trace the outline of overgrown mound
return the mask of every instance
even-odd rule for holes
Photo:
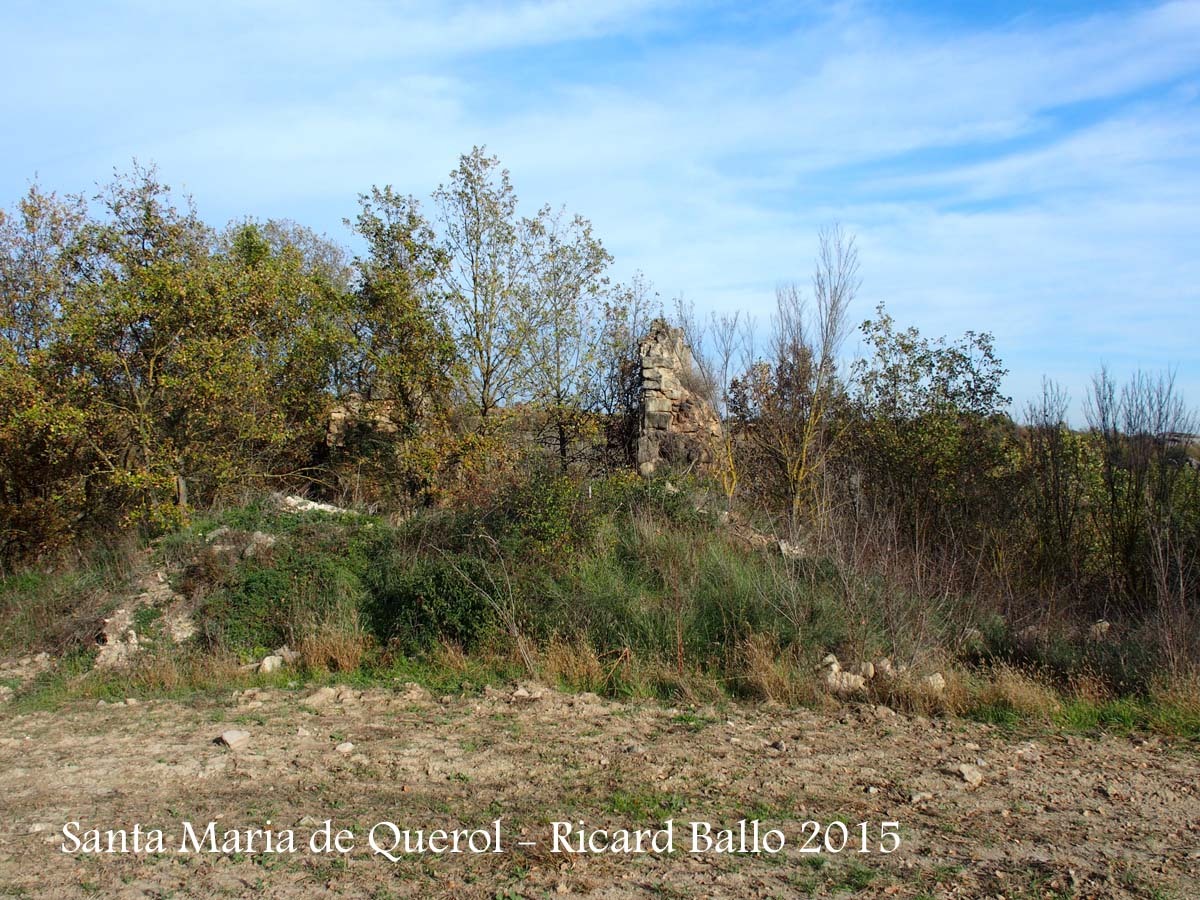
[[[287,648],[282,678],[420,679],[450,689],[525,676],[616,696],[658,696],[687,702],[730,696],[788,703],[819,703],[855,699],[923,713],[962,712],[1002,726],[1054,720],[1077,727],[1154,727],[1177,733],[1200,733],[1200,711],[1194,683],[1165,687],[1154,679],[1154,660],[1136,635],[1017,632],[973,601],[910,595],[878,576],[862,576],[832,557],[784,552],[752,524],[709,511],[715,504],[703,484],[621,476],[587,482],[548,476],[512,484],[482,508],[427,511],[397,522],[355,513],[293,512],[267,500],[214,513],[156,542],[149,560],[169,575],[170,595],[191,612],[195,634],[181,645],[169,640],[161,608],[133,606],[140,652],[127,669],[82,675],[93,664],[95,625],[128,599],[121,586],[146,580],[144,556],[109,552],[96,570],[8,578],[0,586],[4,649],[42,646],[63,658],[55,670],[41,673],[32,687],[10,684],[28,694],[120,696],[133,691],[167,692],[225,686],[258,670],[262,659]],[[39,598],[52,609],[67,591],[89,584],[93,600],[66,625],[39,612]],[[853,668],[828,668],[830,652]]]

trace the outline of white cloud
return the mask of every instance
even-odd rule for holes
[[[682,292],[702,307],[751,309],[766,317],[778,279],[807,279],[817,227],[837,219],[859,233],[866,279],[860,314],[886,299],[896,315],[933,333],[993,330],[1014,367],[1013,385],[1034,385],[1046,369],[1079,385],[1100,358],[1180,365],[1180,383],[1200,402],[1200,358],[1190,338],[1200,267],[1200,3],[1186,1],[1045,22],[1028,15],[1003,27],[970,30],[853,3],[830,7],[754,7],[786,26],[773,35],[736,5],[698,7],[652,0],[445,5],[344,2],[332,16],[325,3],[234,3],[182,12],[143,0],[116,13],[85,12],[67,25],[19,24],[4,41],[0,75],[39,72],[26,91],[7,91],[0,110],[30,127],[0,144],[8,169],[22,180],[36,168],[56,187],[78,187],[135,155],[158,160],[166,179],[186,183],[214,219],[237,214],[288,215],[332,230],[372,182],[426,195],[470,145],[484,142],[506,162],[524,199],[565,203],[591,217],[627,272],[641,267],[665,293]],[[75,71],[41,62],[72,60]]]

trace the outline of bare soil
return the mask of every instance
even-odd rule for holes
[[[978,723],[909,717],[867,707],[828,712],[733,705],[687,710],[609,701],[536,687],[439,698],[412,684],[394,690],[335,688],[282,691],[253,690],[220,699],[70,706],[54,711],[18,715],[0,710],[0,895],[154,897],[272,896],[487,897],[1176,897],[1200,897],[1200,757],[1195,746],[1150,739],[1006,733]],[[415,829],[483,827],[502,819],[503,853],[405,856],[395,863],[370,852],[365,835],[380,820]],[[675,853],[571,855],[551,852],[550,822],[583,820],[589,828],[652,827],[670,817],[675,823]],[[225,829],[263,828],[269,819],[275,834],[294,830],[296,853],[177,853],[183,821]],[[713,855],[688,853],[691,820],[732,828],[743,817],[784,832],[787,846],[779,853]],[[77,820],[79,829],[158,828],[166,833],[164,853],[64,853],[63,823]],[[802,854],[805,821],[849,823],[850,841],[844,853]],[[342,856],[309,853],[306,841],[325,819],[355,833],[355,848]],[[878,826],[898,821],[901,847],[891,855],[878,852]],[[234,751],[213,741],[228,728],[249,732],[247,745]],[[858,822],[869,824],[871,852],[860,854]]]

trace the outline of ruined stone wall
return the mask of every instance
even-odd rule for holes
[[[712,463],[722,432],[720,421],[709,400],[693,391],[696,381],[691,353],[680,330],[660,319],[655,321],[639,346],[641,369],[641,395],[637,449],[638,471],[649,477],[662,462],[702,470]]]

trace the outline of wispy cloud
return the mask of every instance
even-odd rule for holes
[[[777,280],[806,277],[817,227],[837,219],[859,234],[867,279],[859,315],[885,299],[898,318],[934,332],[993,330],[1013,371],[1009,389],[1020,396],[1047,371],[1080,387],[1101,358],[1117,367],[1179,365],[1179,382],[1200,402],[1200,354],[1190,336],[1200,281],[1200,2],[1181,2],[984,22],[874,4],[684,4],[667,0],[523,3],[223,2],[182,10],[147,1],[52,10],[19,1],[0,15],[0,78],[23,87],[0,96],[0,112],[19,125],[0,138],[6,194],[13,198],[35,170],[56,187],[83,187],[134,156],[156,159],[167,177],[190,188],[213,220],[240,214],[288,215],[335,231],[357,192],[377,182],[425,195],[473,143],[487,143],[509,166],[524,198],[566,203],[594,219],[626,273],[641,267],[666,293],[683,292],[701,307],[755,309],[765,318]]]

